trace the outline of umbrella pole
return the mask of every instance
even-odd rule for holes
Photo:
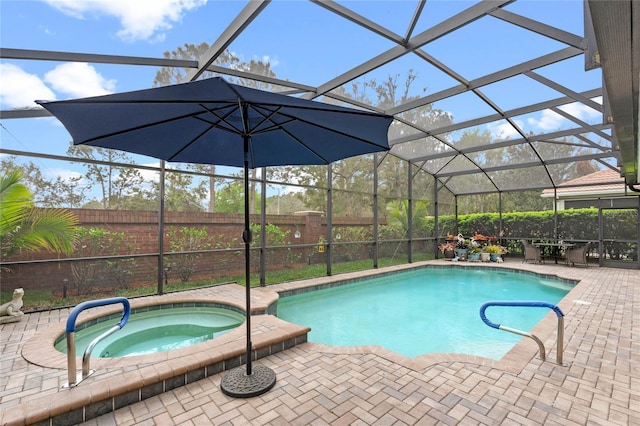
[[[246,375],[252,375],[252,354],[251,331],[251,320],[250,291],[251,283],[250,250],[250,246],[252,239],[252,235],[250,227],[249,190],[248,160],[246,152],[245,150],[244,169],[244,231],[242,236],[245,246],[245,286],[246,308],[246,355],[247,359],[246,364]]]
[[[249,137],[245,134],[244,141],[244,204],[245,228],[242,235],[245,246],[245,284],[246,306],[246,367],[240,367],[230,371],[221,381],[221,391],[229,396],[246,398],[260,395],[268,391],[275,385],[276,379],[275,372],[266,366],[258,366],[252,368],[251,318],[250,295],[250,245],[252,238],[250,227],[249,206],[249,180],[248,153]],[[246,118],[246,109],[242,115]]]

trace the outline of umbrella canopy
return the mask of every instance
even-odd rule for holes
[[[250,288],[250,249],[251,235],[249,219],[248,184],[248,168],[287,165],[312,165],[327,164],[345,158],[389,149],[387,132],[394,117],[311,101],[231,84],[219,77],[176,85],[75,100],[49,102],[36,101],[61,121],[72,136],[74,143],[118,150],[149,156],[172,162],[209,164],[244,167],[244,223],[243,240],[245,244],[246,332],[247,338],[246,369],[237,368],[223,378],[221,385],[223,392],[230,396],[247,397],[259,395],[271,389],[275,383],[275,373],[266,367],[252,368]]]
[[[245,158],[244,142],[248,142],[248,168],[284,165],[311,165],[326,164],[345,158],[389,149],[387,134],[392,117],[375,113],[336,106],[231,84],[219,77],[176,85],[74,100],[49,102],[36,101],[60,120],[72,136],[74,143],[121,150],[175,162],[223,165],[243,167]]]

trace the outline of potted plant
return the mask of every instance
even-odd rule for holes
[[[490,244],[485,247],[485,252],[490,254],[490,258],[492,262],[497,262],[499,257],[506,252],[505,247],[498,245],[494,244]]]
[[[447,242],[440,244],[439,247],[440,252],[444,254],[445,259],[451,259],[455,257],[455,248],[456,248],[454,244],[450,242]]]
[[[482,250],[480,246],[472,244],[469,250],[469,260],[472,261],[480,261],[481,254]]]
[[[456,247],[456,256],[457,256],[459,260],[463,261],[467,260],[470,243],[469,240],[465,239],[462,235],[463,234],[459,234],[457,238]]]
[[[480,261],[483,262],[489,262],[490,260],[490,253],[485,250],[486,247],[482,247],[480,255]]]

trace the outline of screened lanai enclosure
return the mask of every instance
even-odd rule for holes
[[[259,285],[443,257],[440,246],[460,233],[467,238],[481,235],[506,249],[505,259],[524,259],[523,240],[579,248],[588,244],[587,265],[640,268],[638,141],[640,58],[640,4],[635,1],[309,1],[185,1],[147,14],[144,4],[131,16],[119,2],[36,2],[2,2],[0,51],[1,89],[2,175],[18,169],[38,211],[64,207],[79,221],[74,252],[9,250],[13,230],[3,229],[2,292],[19,287],[52,292],[60,298],[123,290],[154,293],[221,282],[242,281],[243,170],[229,166],[171,163],[120,151],[74,145],[67,130],[35,100],[61,100],[158,87],[219,76],[232,83],[310,100],[392,115],[388,152],[353,157],[324,166],[290,166],[254,168],[248,172],[250,215],[254,235],[251,270]]]

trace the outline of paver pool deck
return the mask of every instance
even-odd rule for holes
[[[89,408],[84,408],[82,420],[55,416],[63,406],[101,398],[120,385],[168,374],[166,369],[181,370],[186,365],[211,365],[212,351],[237,350],[236,344],[244,344],[244,328],[228,334],[224,342],[199,344],[172,355],[157,355],[137,360],[91,360],[97,372],[74,389],[59,389],[67,380],[66,356],[53,353],[45,340],[58,335],[70,311],[65,309],[29,314],[18,323],[0,325],[1,359],[0,396],[0,425],[53,424],[66,419],[68,423],[92,425],[245,425],[450,424],[640,425],[640,270],[524,264],[515,259],[491,267],[520,269],[580,281],[558,305],[565,312],[563,365],[556,364],[557,318],[551,311],[532,331],[546,346],[547,358],[542,362],[534,340],[524,338],[499,361],[462,355],[436,354],[407,358],[379,347],[332,347],[300,340],[264,354],[253,363],[273,368],[278,377],[274,388],[261,396],[244,399],[231,398],[221,393],[220,382],[225,372],[206,371],[202,379],[185,370],[181,384],[166,386],[166,391],[116,409],[103,407],[105,414],[92,418]],[[430,264],[451,265],[440,260],[252,289],[252,309],[263,310],[273,301],[275,292]],[[304,328],[286,323],[270,315],[252,316],[254,346],[273,347],[275,341],[292,340],[304,334]],[[220,300],[242,307],[244,291],[239,286],[229,285],[147,298],[154,301],[203,299]],[[459,264],[463,267],[477,267],[473,264]]]

